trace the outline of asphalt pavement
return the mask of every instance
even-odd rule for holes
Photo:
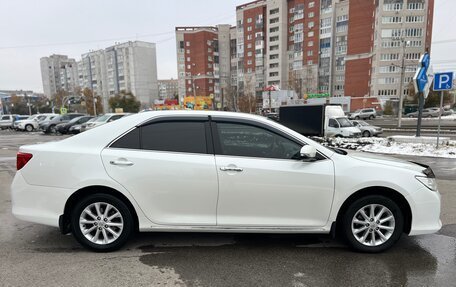
[[[441,218],[444,225],[440,233],[413,237],[404,236],[390,251],[379,254],[365,254],[353,252],[342,243],[327,236],[293,235],[189,233],[145,233],[136,235],[121,251],[110,253],[95,253],[84,250],[70,235],[61,235],[58,229],[16,220],[11,213],[10,185],[15,172],[15,154],[20,145],[61,139],[61,136],[45,136],[38,133],[30,134],[2,131],[0,138],[0,286],[406,286],[456,286],[456,160],[437,158],[400,157],[429,164],[436,173],[442,198],[442,211]]]

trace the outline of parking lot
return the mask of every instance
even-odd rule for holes
[[[66,136],[44,135],[39,132],[26,133],[0,130],[0,286],[224,286],[386,286],[454,286],[456,275],[456,161],[452,159],[400,156],[404,158],[429,164],[435,171],[442,196],[442,209],[441,218],[444,226],[438,234],[413,237],[404,236],[393,248],[383,254],[362,254],[351,251],[342,243],[327,236],[248,234],[178,233],[147,233],[138,235],[121,250],[113,253],[95,253],[85,250],[69,235],[61,235],[57,229],[20,221],[14,218],[11,213],[10,185],[15,173],[15,155],[20,145],[59,140]]]

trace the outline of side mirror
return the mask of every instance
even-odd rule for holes
[[[305,159],[315,159],[316,155],[316,151],[315,147],[314,147],[310,145],[306,145],[301,148],[300,153],[301,157]]]

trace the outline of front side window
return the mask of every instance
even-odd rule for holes
[[[346,118],[338,118],[337,120],[339,123],[341,127],[353,127],[352,123]]]
[[[218,137],[220,145],[220,154],[225,155],[270,158],[285,159],[298,159],[300,153],[301,145],[271,131],[258,127],[244,124],[230,123],[217,123]]]
[[[149,150],[179,152],[196,153],[206,153],[207,151],[205,128],[203,121],[172,121],[168,122],[162,122],[154,123],[141,127],[141,149]]]
[[[339,125],[337,121],[333,119],[329,119],[329,127],[338,128],[339,128]]]

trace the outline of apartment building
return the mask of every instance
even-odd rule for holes
[[[102,97],[104,109],[108,109],[108,101],[110,97],[122,91],[133,93],[141,103],[143,107],[150,107],[155,99],[159,98],[157,74],[156,47],[154,43],[138,41],[121,43],[101,50],[91,51],[82,55],[81,61],[78,64],[78,70],[79,86],[83,88],[88,88],[93,89],[94,93]]]
[[[231,25],[218,25],[214,27],[176,27],[175,31],[176,35],[177,62],[178,76],[178,88],[179,100],[182,103],[185,96],[209,96],[214,98],[216,102],[220,103],[223,90],[230,81],[231,59],[230,54],[231,44],[230,35]]]
[[[158,80],[159,94],[159,99],[173,99],[177,94],[178,96],[178,80],[176,79],[165,79],[163,80]]]
[[[376,97],[380,100],[405,98],[408,94],[408,88],[418,66],[418,62],[422,54],[426,51],[430,51],[432,32],[433,14],[434,0],[398,0],[394,1],[390,0],[380,0],[375,8],[375,24],[373,46],[374,44],[374,54],[372,58],[372,72],[370,90],[370,95]]]
[[[45,96],[49,98],[54,97],[56,93],[60,90],[64,90],[70,92],[74,92],[74,89],[78,86],[77,69],[77,64],[75,60],[67,57],[69,56],[63,55],[58,55],[54,54],[48,57],[42,57],[40,60],[41,71],[42,77],[43,89]]]
[[[283,90],[289,89],[294,90],[299,98],[305,98],[306,94],[336,97],[350,97],[350,109],[378,106],[388,100],[397,100],[401,95],[407,95],[408,86],[417,67],[420,56],[431,47],[432,27],[434,0],[257,0],[236,7],[236,26],[229,29],[229,47],[230,62],[226,64],[229,70],[231,89],[235,89],[238,95],[255,95],[259,98],[266,86],[276,85]],[[197,69],[196,62],[214,55],[199,46],[211,40],[216,40],[219,32],[216,27],[190,27],[188,28],[176,28],[178,51],[178,60],[180,95],[191,93],[193,83],[198,83],[195,89],[206,89],[205,79],[209,82],[212,66],[197,65],[203,69]],[[198,48],[192,51],[191,46]]]

